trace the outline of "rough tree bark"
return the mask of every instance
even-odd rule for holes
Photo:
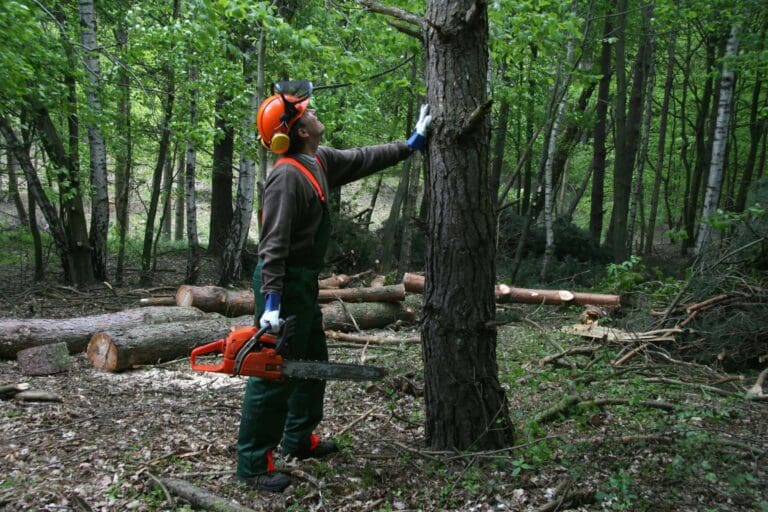
[[[123,282],[126,238],[129,226],[128,204],[132,163],[132,156],[131,99],[130,80],[127,70],[121,67],[117,70],[120,93],[118,103],[117,125],[120,132],[118,147],[115,158],[115,209],[118,232],[118,250],[116,268],[116,283],[120,286]],[[127,53],[128,37],[128,32],[125,20],[121,18],[118,22],[115,32],[115,39],[118,47],[118,51],[121,55]]]
[[[505,393],[499,382],[497,368],[494,288],[495,272],[495,229],[493,199],[489,193],[489,158],[490,104],[487,98],[488,44],[487,3],[468,0],[431,1],[427,3],[425,27],[427,52],[427,92],[433,118],[425,191],[428,195],[426,267],[426,282],[422,336],[425,374],[426,435],[429,446],[439,449],[480,450],[507,446],[514,441],[514,428],[510,420]]]
[[[195,183],[196,179],[196,142],[188,135],[185,158],[186,162],[185,176],[186,229],[188,248],[188,255],[184,282],[188,284],[195,284],[199,273],[200,248],[198,238]],[[193,63],[189,65],[188,78],[189,83],[193,84],[190,93],[189,105],[190,125],[193,129],[197,123],[197,104],[199,92],[195,83],[197,79],[197,65]]]
[[[598,95],[596,109],[596,119],[594,131],[594,139],[592,165],[593,175],[591,193],[589,232],[594,243],[599,246],[601,239],[603,226],[604,206],[604,187],[606,155],[606,133],[608,105],[611,77],[611,44],[609,40],[613,31],[611,12],[609,8],[606,14],[603,33],[603,41],[600,57],[600,71],[601,77],[598,87]]]
[[[216,135],[214,141],[211,180],[211,202],[209,232],[208,254],[218,256],[223,254],[227,238],[227,234],[233,218],[232,192],[233,182],[233,174],[232,169],[234,150],[234,126],[228,121],[224,112],[225,108],[233,99],[226,94],[220,93],[216,99],[215,106],[215,118],[214,122]]]
[[[659,198],[662,179],[666,144],[666,135],[668,122],[670,103],[675,73],[674,69],[675,57],[676,31],[673,31],[670,37],[667,55],[667,64],[666,77],[661,112],[661,116],[659,122],[659,130],[655,171],[655,176],[651,199],[645,246],[645,254],[652,254],[657,219]]]

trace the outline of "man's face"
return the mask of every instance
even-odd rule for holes
[[[317,117],[315,109],[307,109],[301,118],[301,129],[306,130],[308,136],[314,138],[319,142],[324,134],[325,128],[321,121]]]

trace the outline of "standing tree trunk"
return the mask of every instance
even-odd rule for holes
[[[18,138],[9,122],[4,116],[0,115],[0,132],[6,140],[15,157],[21,166],[26,178],[29,193],[34,197],[34,202],[39,205],[49,226],[56,250],[61,262],[64,273],[65,281],[69,282],[73,273],[71,257],[64,229],[53,205],[49,200],[37,175],[24,145]]]
[[[421,154],[415,154],[413,157],[413,163],[408,182],[408,188],[403,208],[401,244],[398,262],[397,281],[400,281],[405,272],[409,271],[412,250],[413,232],[417,196],[419,191],[420,179],[423,162]]]
[[[498,209],[498,197],[504,158],[509,119],[510,115],[510,103],[508,99],[504,98],[502,100],[498,115],[498,124],[494,134],[493,156],[491,164],[490,193],[494,199],[494,210]],[[501,80],[504,81],[506,77],[507,65],[506,57],[502,57],[501,67],[499,73]]]
[[[554,258],[555,247],[554,230],[554,197],[553,164],[557,150],[557,142],[567,102],[570,79],[570,70],[564,71],[561,66],[558,70],[558,78],[555,82],[554,88],[561,96],[556,109],[549,138],[544,175],[544,211],[546,242],[540,276],[542,281],[546,280],[551,263]],[[565,63],[565,67],[570,68],[572,63],[573,47],[573,40],[569,38]],[[576,5],[574,0],[574,10]]]
[[[760,103],[760,99],[763,80],[763,76],[760,69],[756,67],[755,72],[757,74],[753,88],[749,127],[750,135],[750,147],[741,180],[739,186],[734,210],[740,212],[744,211],[746,204],[747,193],[753,177],[759,146],[765,130],[768,118],[759,119],[758,116],[761,107]],[[765,21],[761,32],[760,43],[760,50],[764,50],[766,31],[768,27],[768,21]]]
[[[652,3],[643,7],[643,27],[646,34],[639,47],[635,61],[635,71],[627,107],[627,90],[625,64],[626,16],[627,2],[623,0],[618,5],[620,25],[618,40],[616,44],[616,70],[617,80],[616,103],[616,126],[613,207],[610,228],[614,262],[623,262],[629,257],[628,242],[628,227],[629,207],[635,159],[638,147],[638,139],[642,117],[644,93],[649,63],[649,45],[647,33],[650,22]]]
[[[163,172],[162,199],[163,211],[161,215],[161,219],[159,234],[164,240],[171,240],[172,213],[172,201],[174,186],[174,170],[177,151],[178,147],[174,143],[174,148],[171,152],[170,158],[166,158],[166,164]]]
[[[700,192],[707,162],[706,135],[706,125],[710,110],[710,102],[712,98],[714,87],[714,80],[711,75],[714,67],[716,48],[714,38],[708,37],[706,41],[706,53],[705,82],[704,89],[699,102],[694,130],[695,140],[695,163],[690,175],[686,192],[683,219],[687,237],[683,242],[682,247],[684,252],[694,245],[696,233],[695,234],[696,216],[698,209]]]
[[[176,173],[175,208],[174,240],[179,241],[184,240],[185,224],[185,180],[186,158],[186,148],[183,148],[180,152],[179,160]]]
[[[254,48],[252,44],[243,37],[243,70],[245,77],[245,81],[254,92],[251,96],[250,107],[242,121],[243,149],[240,161],[240,169],[234,215],[230,224],[222,258],[222,268],[219,283],[221,287],[242,279],[242,257],[247,241],[252,218],[254,189],[256,178],[255,163],[250,155],[256,139],[253,129],[253,124],[260,102],[260,92],[252,89],[258,74],[258,62],[257,57],[264,42],[264,27],[258,41],[259,48]]]
[[[153,256],[152,252],[154,233],[154,227],[158,206],[163,172],[170,144],[170,125],[172,118],[175,99],[175,75],[173,63],[169,60],[165,63],[167,82],[167,92],[164,102],[164,110],[161,128],[161,138],[158,149],[158,155],[153,174],[150,202],[147,216],[141,260],[141,272],[140,281],[142,285],[149,285],[152,280],[152,272],[151,265]],[[173,0],[172,20],[177,20],[179,16],[180,0]]]
[[[664,163],[666,140],[666,134],[668,122],[670,101],[674,82],[674,76],[676,32],[674,30],[670,37],[667,56],[667,65],[666,76],[659,128],[654,184],[651,199],[644,251],[647,255],[652,253],[655,233],[659,199]]]
[[[184,283],[189,284],[196,284],[199,271],[200,251],[196,218],[196,193],[195,189],[196,173],[196,148],[194,140],[191,135],[187,137],[185,180],[185,195],[187,230],[188,256]],[[188,81],[191,87],[189,103],[190,123],[190,130],[194,130],[197,123],[197,104],[199,92],[196,85],[197,77],[197,63],[189,64]]]
[[[37,220],[36,209],[34,194],[30,186],[28,188],[27,193],[28,211],[29,209],[28,224],[33,241],[34,255],[34,281],[39,282],[43,280],[45,276],[45,272],[43,258],[43,253],[41,236]]]
[[[600,71],[601,77],[598,87],[598,95],[596,109],[596,119],[594,131],[594,144],[592,164],[593,173],[591,193],[589,231],[594,244],[599,246],[601,239],[603,226],[604,208],[604,185],[606,162],[606,133],[608,105],[611,79],[611,44],[609,40],[613,31],[611,12],[609,8],[605,18],[603,34],[603,41],[600,58]]]
[[[646,27],[647,56],[646,60],[647,64],[646,89],[645,94],[645,110],[642,127],[641,144],[636,160],[637,171],[635,177],[632,190],[627,232],[628,246],[628,253],[633,254],[633,248],[638,210],[642,213],[644,168],[647,157],[653,111],[653,92],[655,85],[655,38],[650,25]],[[649,7],[652,17],[653,4]]]
[[[705,198],[703,204],[702,217],[696,239],[695,254],[699,255],[705,250],[710,238],[711,227],[708,223],[708,219],[716,210],[720,195],[730,119],[731,115],[734,80],[734,74],[727,60],[736,55],[739,41],[738,36],[738,27],[734,25],[731,30],[725,53],[725,59],[720,84],[718,111],[712,149],[712,155]]]
[[[125,244],[129,226],[128,208],[132,162],[132,144],[131,119],[130,80],[127,70],[120,66],[118,70],[119,95],[117,121],[119,135],[118,149],[115,158],[115,206],[118,235],[118,250],[116,268],[116,284],[122,285],[124,278]],[[120,19],[115,30],[115,37],[120,55],[127,54],[128,34],[125,19]]]
[[[225,107],[233,98],[220,93],[215,102],[215,138],[213,152],[211,183],[211,200],[208,254],[218,256],[222,255],[227,242],[228,232],[233,218],[232,195],[233,180],[234,126],[229,122],[224,113]]]
[[[17,171],[19,167],[18,161],[15,157],[13,153],[9,152],[7,156],[8,164],[8,180],[9,178],[8,189],[9,193],[14,203],[16,209],[18,220],[21,225],[29,225],[28,217],[18,188]],[[30,204],[30,211],[32,207]]]
[[[87,101],[92,117],[96,121],[89,121],[87,125],[90,153],[92,200],[90,235],[91,254],[95,279],[107,280],[107,241],[109,226],[109,201],[106,162],[106,147],[103,135],[98,125],[102,112],[100,95],[101,91],[101,74],[98,49],[99,45],[96,38],[96,19],[93,0],[78,0],[82,42],[85,54],[83,59],[86,67],[86,77],[88,84],[85,88]]]
[[[438,1],[430,0],[426,8],[427,90],[434,121],[429,147],[429,161],[425,193],[429,195],[427,218],[426,279],[422,336],[425,373],[426,435],[429,446],[437,449],[482,450],[509,446],[514,440],[514,428],[510,420],[505,393],[499,383],[496,350],[494,282],[495,278],[495,230],[493,200],[489,193],[489,157],[490,103],[487,98],[488,44],[487,3],[468,0]]]

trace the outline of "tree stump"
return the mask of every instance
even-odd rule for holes
[[[63,342],[33,347],[22,350],[17,354],[17,358],[22,374],[29,376],[35,376],[50,375],[67,372],[72,366],[72,361],[67,344]]]

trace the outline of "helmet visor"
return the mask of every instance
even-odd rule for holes
[[[285,96],[287,95],[296,97],[299,101],[303,101],[311,96],[313,89],[313,85],[311,81],[305,80],[299,80],[297,81],[286,81],[274,82],[273,87],[274,93]]]

